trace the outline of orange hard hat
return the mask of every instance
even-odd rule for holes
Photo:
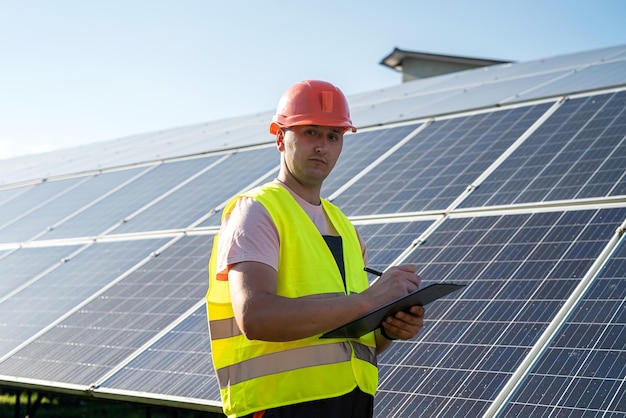
[[[352,124],[348,102],[341,90],[330,83],[317,80],[305,80],[290,87],[282,96],[278,104],[277,109],[270,126],[270,133],[275,135],[279,128],[301,125],[314,125],[340,127],[344,127],[346,131],[350,129],[356,133],[356,129]]]

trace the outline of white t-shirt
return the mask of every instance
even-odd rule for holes
[[[238,200],[229,216],[223,220],[220,232],[217,266],[217,272],[225,272],[228,266],[245,261],[261,262],[277,270],[279,258],[280,237],[274,223],[269,214],[262,204],[251,198],[243,197]],[[279,184],[288,190],[312,220],[322,235],[338,235],[324,212],[322,205],[314,205],[301,198],[280,181]],[[366,260],[366,248],[359,234],[357,232],[361,246],[364,260]]]

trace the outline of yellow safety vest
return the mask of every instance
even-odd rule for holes
[[[240,416],[267,409],[302,402],[339,396],[350,392],[358,385],[363,392],[375,395],[378,382],[374,332],[357,339],[320,339],[318,335],[289,342],[271,342],[247,339],[240,331],[234,319],[228,281],[216,279],[216,265],[218,237],[216,235],[209,267],[210,280],[207,303],[213,363],[219,383],[224,412],[230,417]],[[266,208],[276,225],[280,238],[280,253],[278,269],[278,295],[291,298],[313,297],[326,297],[330,294],[345,295],[346,291],[339,269],[324,239],[306,213],[286,189],[275,183],[269,183],[242,195],[254,198]],[[360,292],[368,287],[360,245],[354,227],[338,208],[326,200],[322,200],[323,207],[331,223],[342,238],[347,293]],[[226,205],[222,219],[232,211],[238,196]]]

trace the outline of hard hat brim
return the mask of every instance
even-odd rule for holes
[[[287,125],[281,124],[275,121],[270,124],[270,128],[269,130],[272,135],[276,134],[280,128],[287,128],[293,126],[313,125],[316,126],[325,126],[340,127],[344,129],[344,133],[349,130],[352,132],[357,132],[357,128],[350,124],[340,123],[335,124],[329,123],[325,123],[322,125],[310,119],[304,119]]]

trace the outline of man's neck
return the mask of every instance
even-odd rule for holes
[[[276,179],[276,181],[282,184],[299,196],[304,200],[314,205],[321,205],[320,193],[320,189],[316,189],[307,187],[299,182],[294,178],[282,175],[282,172]]]

